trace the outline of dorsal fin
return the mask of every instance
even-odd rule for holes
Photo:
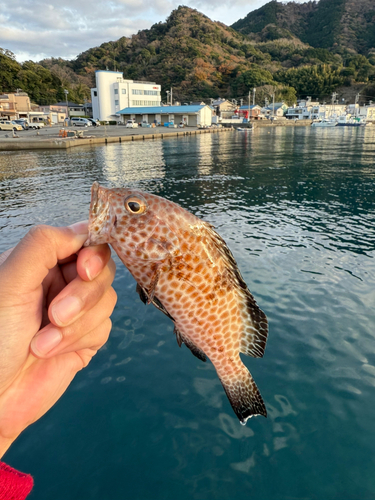
[[[266,345],[268,332],[268,324],[267,319],[263,311],[259,308],[250,292],[247,290],[245,299],[248,312],[251,319],[248,324],[244,324],[244,329],[241,335],[240,348],[241,353],[254,357],[263,357]]]
[[[201,234],[206,233],[209,237],[214,246],[215,250],[219,253],[221,258],[225,264],[226,275],[233,284],[248,313],[249,317],[247,321],[244,321],[244,327],[241,335],[240,352],[254,357],[262,357],[264,353],[266,345],[268,332],[268,322],[264,313],[258,306],[253,296],[249,290],[241,274],[237,264],[230,250],[225,242],[210,224],[205,222],[200,225],[197,229]]]

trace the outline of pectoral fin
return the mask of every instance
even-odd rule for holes
[[[168,312],[164,306],[159,300],[158,298],[154,296],[151,301],[150,299],[149,301],[149,296],[146,290],[142,286],[137,283],[137,285],[136,290],[139,295],[140,298],[144,304],[148,304],[151,303],[173,321],[173,318]]]

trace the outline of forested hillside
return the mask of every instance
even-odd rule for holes
[[[221,97],[226,98],[245,99],[255,86],[257,103],[262,103],[274,93],[277,101],[283,99],[291,104],[296,98],[310,96],[323,99],[339,88],[358,88],[358,84],[367,85],[366,94],[371,95],[375,81],[375,0],[324,0],[302,3],[282,3],[274,0],[230,26],[214,21],[195,10],[187,7],[180,7],[173,11],[165,22],[161,22],[128,38],[124,37],[85,51],[72,61],[56,58],[35,62],[17,63],[11,53],[3,50],[0,54],[0,91],[5,92],[20,88],[28,93],[36,103],[49,103],[64,99],[63,89],[69,89],[69,100],[80,102],[90,97],[89,88],[95,85],[95,70],[104,69],[122,71],[125,78],[154,81],[162,85],[162,101],[166,99],[165,91],[172,87],[174,99],[183,102]]]

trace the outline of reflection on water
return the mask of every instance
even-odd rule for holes
[[[119,262],[115,285],[119,300],[113,316],[112,336],[87,369],[79,374],[62,400],[45,417],[24,433],[5,458],[14,466],[34,474],[36,485],[30,499],[134,499],[223,499],[241,497],[257,500],[318,499],[371,499],[375,497],[374,458],[375,336],[374,189],[375,127],[358,130],[343,127],[335,129],[282,128],[258,129],[251,133],[216,134],[75,149],[68,152],[6,153],[0,156],[0,251],[14,245],[32,223],[68,224],[87,217],[91,183],[96,180],[107,186],[132,185],[175,201],[216,226],[233,251],[245,280],[270,321],[270,337],[263,360],[243,358],[258,384],[267,405],[268,419],[253,418],[245,427],[238,425],[211,364],[198,361],[184,346],[178,349],[171,322],[154,308],[143,306],[135,292],[135,282]]]

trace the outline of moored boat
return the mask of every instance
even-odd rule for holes
[[[320,120],[314,121],[313,122],[311,125],[311,126],[316,127],[334,127],[338,124],[337,123],[335,120],[321,119]]]

